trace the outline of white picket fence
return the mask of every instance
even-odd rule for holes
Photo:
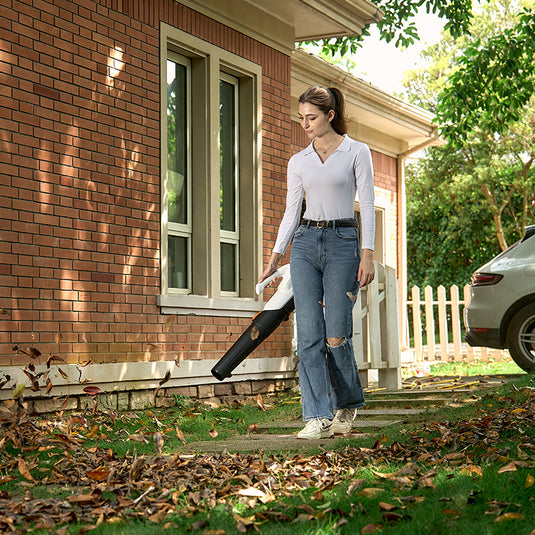
[[[398,283],[395,269],[375,262],[375,278],[369,285],[359,290],[353,311],[353,344],[363,386],[367,386],[369,381],[378,380],[379,386],[392,390],[401,389],[401,366],[398,321]],[[375,377],[369,377],[372,370]]]
[[[460,299],[459,288],[455,285],[451,286],[448,300],[445,286],[440,285],[435,291],[430,285],[424,288],[422,301],[421,291],[419,287],[415,286],[411,289],[412,300],[407,301],[407,311],[406,342],[402,350],[402,364],[423,362],[448,361],[458,361],[471,362],[477,360],[486,361],[493,360],[498,361],[507,356],[509,352],[496,349],[480,348],[471,347],[463,341],[462,336],[463,308],[470,300],[470,285],[463,286],[463,299]],[[411,333],[413,341],[411,345]]]

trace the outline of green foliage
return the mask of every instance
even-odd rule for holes
[[[423,5],[428,13],[435,13],[446,20],[445,28],[454,36],[459,36],[468,32],[470,21],[472,17],[472,9],[471,0],[418,0],[414,1],[398,0],[373,0],[374,4],[381,10],[383,16],[377,24],[381,37],[388,42],[394,42],[396,47],[407,47],[419,39],[418,30],[413,19]],[[333,57],[337,55],[343,56],[349,53],[355,53],[369,33],[370,25],[366,25],[360,36],[347,36],[319,41],[306,41],[305,44],[321,44],[322,52],[327,56]]]
[[[428,284],[435,287],[441,284],[447,287],[456,284],[461,287],[468,283],[473,272],[477,268],[488,261],[499,252],[494,236],[491,217],[480,195],[472,188],[463,186],[465,159],[461,153],[448,147],[435,147],[430,150],[427,158],[407,168],[407,228],[408,286],[418,285],[421,289]]]
[[[442,134],[452,143],[458,146],[465,144],[473,132],[478,129],[494,134],[503,134],[507,132],[510,125],[522,119],[524,108],[529,102],[535,90],[535,11],[526,8],[521,13],[515,26],[505,29],[502,33],[492,36],[485,42],[479,39],[467,46],[458,61],[458,67],[450,76],[448,85],[440,96],[437,111],[437,121],[440,125]]]

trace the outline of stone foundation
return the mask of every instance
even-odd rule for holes
[[[157,407],[171,407],[176,405],[176,396],[181,396],[206,402],[215,405],[220,405],[234,401],[244,401],[251,397],[256,397],[259,393],[266,394],[285,391],[294,388],[297,384],[297,379],[282,379],[278,380],[271,380],[230,382],[207,385],[162,388],[158,390],[156,395],[156,390],[136,390],[120,392],[101,392],[96,396],[99,410],[134,411]],[[64,404],[63,411],[93,411],[93,398],[88,395],[71,395],[65,404],[65,397],[28,398],[24,400],[29,414],[39,414],[56,413]]]

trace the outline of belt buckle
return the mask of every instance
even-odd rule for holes
[[[316,223],[316,227],[319,228],[327,228],[328,226],[328,221],[322,221],[318,220]]]

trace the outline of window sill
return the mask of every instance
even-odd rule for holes
[[[157,295],[157,304],[161,309],[162,314],[196,315],[203,316],[247,317],[251,317],[263,309],[264,302],[245,298],[223,298],[215,299],[202,296],[190,295],[171,295]]]

